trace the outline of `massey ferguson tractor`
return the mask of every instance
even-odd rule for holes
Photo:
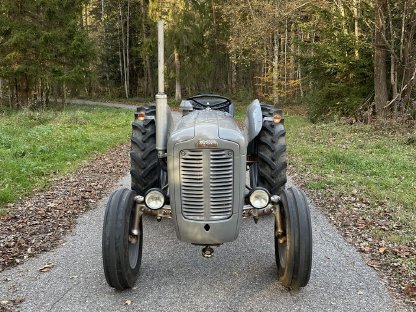
[[[282,285],[292,289],[306,286],[310,277],[312,257],[312,238],[310,213],[307,199],[303,192],[294,187],[286,188],[286,172],[287,162],[284,121],[281,110],[255,100],[248,106],[244,130],[240,129],[233,117],[234,105],[230,99],[216,95],[198,95],[181,102],[182,118],[175,124],[164,93],[164,62],[163,21],[158,24],[158,92],[155,105],[137,108],[132,126],[131,145],[131,189],[120,189],[111,194],[106,209],[102,237],[102,251],[104,272],[108,284],[118,290],[132,288],[136,282],[141,264],[143,244],[143,215],[150,215],[160,220],[164,218],[171,219],[179,240],[203,247],[202,255],[208,258],[212,256],[214,247],[237,239],[243,218],[253,218],[256,223],[259,218],[270,215],[274,216],[274,229],[270,229],[270,239],[274,239],[275,254],[278,278]]]

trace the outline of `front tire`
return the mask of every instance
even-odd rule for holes
[[[134,198],[136,194],[133,190],[121,189],[112,193],[107,204],[105,213],[102,237],[102,252],[104,272],[108,284],[115,289],[122,290],[133,287],[137,279],[141,265],[143,238],[143,233],[142,218],[140,218],[139,229],[139,236],[131,237],[130,232],[134,221],[135,203]]]
[[[276,223],[274,236],[275,244],[275,254],[279,280],[283,286],[293,289],[297,289],[306,286],[310,278],[312,263],[312,234],[310,213],[307,198],[303,192],[294,187],[290,187],[280,193],[281,200],[280,211],[283,228],[283,236],[279,237],[276,236]]]

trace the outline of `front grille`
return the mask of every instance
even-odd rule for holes
[[[182,212],[185,218],[192,220],[216,220],[227,219],[232,215],[233,195],[233,153],[231,150],[217,149],[202,149],[198,150],[183,150],[180,154],[180,181]]]

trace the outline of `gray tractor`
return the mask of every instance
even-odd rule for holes
[[[102,241],[103,264],[106,280],[110,286],[120,290],[133,287],[137,279],[141,263],[143,239],[143,215],[150,215],[160,220],[164,218],[171,219],[176,231],[177,238],[182,241],[202,246],[202,255],[208,258],[213,255],[213,247],[236,240],[243,218],[254,218],[255,223],[262,216],[273,215],[275,222],[273,233],[278,278],[283,285],[291,289],[306,286],[309,280],[312,260],[312,243],[311,222],[307,198],[303,192],[294,187],[286,188],[286,174],[287,162],[284,121],[281,110],[255,100],[247,108],[244,131],[241,131],[234,118],[234,106],[230,99],[216,95],[200,95],[189,98],[181,103],[182,117],[175,125],[164,93],[163,70],[163,22],[158,22],[159,66],[159,92],[156,96],[156,104],[137,108],[132,126],[131,145],[131,189],[121,189],[112,193],[107,204],[104,221]]]

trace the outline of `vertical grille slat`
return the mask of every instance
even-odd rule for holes
[[[210,161],[210,211],[211,217],[215,217],[217,219],[227,218],[232,215],[233,193],[233,155],[231,150],[211,150]]]
[[[203,177],[203,151],[194,150],[194,151],[181,152],[180,161],[180,171],[181,193],[182,211],[184,216],[189,219],[202,220],[204,216],[204,205],[203,184],[204,186]]]
[[[185,218],[193,220],[219,220],[231,217],[233,205],[233,175],[234,171],[233,164],[233,151],[225,149],[201,149],[199,150],[183,150],[180,154],[180,183],[182,212]],[[206,172],[203,171],[206,167]]]

